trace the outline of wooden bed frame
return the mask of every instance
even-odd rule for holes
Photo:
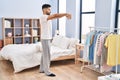
[[[62,56],[58,58],[51,60],[53,61],[66,60],[71,59],[75,59],[75,53],[74,55],[70,55]]]

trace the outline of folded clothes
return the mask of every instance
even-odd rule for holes
[[[120,80],[120,74],[110,74],[112,75],[108,75],[105,77],[109,80]]]

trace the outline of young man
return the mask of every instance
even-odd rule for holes
[[[43,14],[40,19],[41,29],[41,40],[43,51],[42,57],[41,57],[40,72],[43,73],[44,73],[48,76],[53,76],[51,77],[56,76],[55,74],[51,73],[49,69],[50,65],[50,42],[52,38],[52,24],[51,20],[59,18],[66,16],[67,19],[71,19],[71,14],[65,13],[57,14],[59,13],[50,15],[51,11],[51,5],[47,4],[44,4],[42,7]]]

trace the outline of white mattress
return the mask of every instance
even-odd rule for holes
[[[3,60],[8,60],[12,61],[14,69],[15,74],[17,72],[19,72],[25,69],[37,66],[38,65],[40,65],[41,56],[42,52],[40,51],[41,49],[41,45],[35,44],[21,44],[17,45],[19,44],[16,45],[12,44],[14,45],[8,45],[3,48],[0,52],[0,57],[1,57],[0,59]],[[63,49],[53,46],[51,46],[51,60],[52,60],[61,56],[72,55],[74,52],[75,54],[75,49]]]

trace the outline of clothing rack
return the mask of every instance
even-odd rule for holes
[[[93,30],[99,31],[103,31],[114,32],[116,30],[117,35],[118,34],[118,30],[120,30],[120,28],[116,28],[102,27],[89,27],[91,32]],[[119,38],[117,38],[116,43],[117,41],[116,48],[117,46],[116,51],[116,71],[115,71],[117,75],[118,65],[118,46],[119,48],[118,43],[119,45],[118,41],[119,43]],[[96,69],[95,69],[92,67],[90,67],[90,62],[88,60],[88,65],[85,66],[84,64],[81,68],[81,73],[83,70],[83,68],[88,68],[96,72],[97,72],[101,73],[100,71]],[[111,74],[113,73],[103,73],[101,74],[106,75]]]
[[[89,27],[90,31],[92,31],[92,29],[97,30],[101,30],[105,31],[109,30],[109,32],[113,32],[115,30],[120,30],[120,28],[115,28],[103,27]]]

